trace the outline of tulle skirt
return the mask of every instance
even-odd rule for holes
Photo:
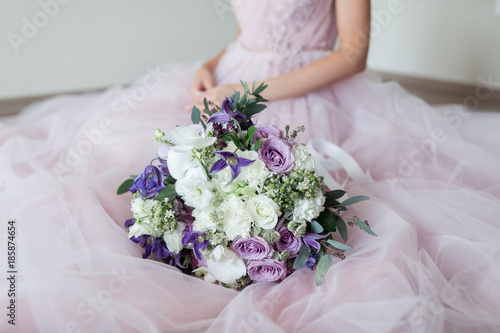
[[[368,220],[377,237],[373,237],[358,229],[352,229],[348,242],[354,249],[348,252],[346,260],[336,259],[322,286],[316,287],[313,272],[305,267],[282,282],[251,285],[241,292],[228,289],[188,276],[158,261],[141,259],[141,247],[128,240],[122,223],[130,217],[130,195],[116,196],[116,188],[130,174],[136,174],[155,157],[157,145],[153,138],[156,127],[166,131],[177,125],[189,125],[190,115],[188,91],[197,64],[163,66],[151,70],[129,87],[113,87],[102,93],[57,97],[30,106],[17,116],[0,121],[0,218],[3,226],[0,234],[5,258],[8,240],[7,221],[14,220],[16,229],[15,298],[3,292],[0,298],[5,313],[11,299],[15,300],[16,326],[9,324],[4,313],[0,326],[1,332],[75,332],[79,331],[134,332],[309,332],[498,332],[500,328],[500,241],[500,137],[496,132],[500,125],[500,114],[471,112],[460,106],[431,107],[393,82],[382,83],[374,73],[368,71],[314,93],[290,100],[274,102],[258,117],[258,122],[294,127],[305,125],[307,130],[297,137],[304,142],[315,136],[333,141],[354,157],[374,181],[367,184],[348,182],[346,189],[350,195],[368,195],[372,200],[358,204],[349,212]],[[236,42],[229,47],[215,72],[218,84],[265,79],[283,73],[274,53],[248,51]],[[299,66],[321,58],[326,52],[313,51],[300,54]],[[10,280],[0,279],[1,290],[11,289]],[[10,271],[7,260],[0,260],[3,272]]]

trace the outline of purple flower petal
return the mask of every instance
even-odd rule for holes
[[[215,162],[211,169],[209,173],[211,175],[214,173],[216,173],[222,170],[226,167],[228,166],[225,159],[219,159],[219,160]]]

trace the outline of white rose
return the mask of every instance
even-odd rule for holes
[[[204,179],[195,177],[189,177],[189,176],[177,181],[175,185],[176,192],[182,197],[187,205],[195,208],[204,209],[208,207],[216,197],[213,191],[214,186],[209,182]]]
[[[298,143],[294,143],[293,149],[293,153],[295,158],[294,166],[292,170],[297,171],[301,170],[305,170],[310,171],[315,170],[315,162],[310,153],[305,145]]]
[[[181,152],[185,152],[190,151],[193,149],[208,147],[216,142],[216,138],[212,137],[206,137],[200,136],[198,132],[194,129],[189,127],[182,126],[178,126],[171,130],[168,137],[171,142],[176,145],[171,149],[174,151]]]
[[[214,248],[209,257],[207,261],[207,267],[210,273],[219,281],[223,283],[232,284],[238,279],[246,274],[246,266],[243,260],[236,255],[236,253],[229,249],[222,246],[223,245],[219,245]]]
[[[253,218],[256,225],[264,229],[273,229],[276,225],[278,220],[279,206],[273,200],[268,197],[264,195],[258,195],[249,199],[246,205],[246,209]]]
[[[182,233],[185,228],[186,224],[182,222],[177,222],[177,226],[176,231],[175,229],[173,233],[166,233],[162,236],[167,246],[168,251],[177,253],[181,251],[183,249],[182,238]]]
[[[295,200],[294,205],[293,216],[293,220],[299,222],[310,221],[314,219],[324,210],[325,197],[321,194],[311,199],[299,199]]]
[[[250,235],[250,231],[253,220],[252,216],[245,210],[245,203],[241,199],[234,195],[231,195],[221,204],[220,209],[225,212],[223,222],[224,231],[228,239],[232,241],[234,239],[238,236],[241,236],[247,239]]]

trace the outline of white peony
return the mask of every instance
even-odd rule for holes
[[[209,272],[219,281],[223,283],[232,284],[238,279],[246,274],[246,266],[244,261],[236,255],[236,253],[229,249],[222,246],[223,245],[219,245],[214,248],[209,257],[207,261],[207,267]]]
[[[293,152],[295,159],[293,170],[296,171],[302,170],[311,171],[315,170],[315,162],[313,158],[305,145],[298,143],[294,143]]]
[[[268,169],[263,161],[258,158],[258,153],[255,151],[243,151],[238,153],[239,156],[247,159],[254,160],[255,162],[245,167],[241,168],[241,173],[238,178],[246,182],[249,186],[258,190],[262,190],[265,180],[272,175],[272,172]]]
[[[182,222],[177,222],[177,226],[176,230],[172,233],[166,233],[162,236],[166,244],[167,248],[170,252],[174,252],[176,253],[180,252],[183,248],[182,239],[182,233],[185,228],[186,224]]]
[[[224,231],[228,239],[232,241],[238,236],[241,236],[247,239],[250,235],[250,231],[253,220],[252,216],[245,210],[245,204],[240,198],[235,195],[231,195],[224,201],[219,208],[224,212],[224,216],[223,223]]]
[[[216,138],[212,137],[206,137],[203,135],[200,136],[198,132],[194,129],[189,127],[183,126],[178,126],[171,130],[168,137],[171,142],[176,145],[171,149],[174,151],[181,152],[185,152],[190,151],[193,149],[208,147],[216,142]]]
[[[324,206],[325,198],[322,193],[311,199],[299,199],[295,200],[294,205],[293,216],[293,220],[299,222],[310,221],[314,219],[324,210]]]
[[[256,225],[264,229],[272,229],[276,226],[278,219],[279,212],[279,208],[278,204],[268,197],[262,194],[251,198],[247,201],[246,205],[246,209],[253,218]]]
[[[176,191],[184,200],[187,205],[195,208],[204,209],[208,207],[216,197],[213,191],[214,187],[212,183],[202,178],[192,177],[187,176],[176,182],[175,187]]]
[[[214,231],[216,230],[216,225],[212,218],[212,214],[216,212],[216,208],[214,206],[210,206],[207,208],[202,210],[196,209],[193,210],[192,214],[195,219],[193,223],[193,230],[201,232]]]

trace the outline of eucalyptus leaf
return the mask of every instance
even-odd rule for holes
[[[337,226],[336,221],[334,216],[330,211],[325,209],[324,211],[320,213],[316,220],[323,228],[325,230],[328,232],[333,232],[335,231]]]
[[[310,228],[310,232],[313,233],[318,234],[324,231],[324,228],[317,222],[313,220],[314,221],[309,222]]]
[[[130,187],[133,185],[134,179],[127,179],[118,187],[117,192],[118,195],[122,194],[127,192],[129,187]]]
[[[129,175],[130,178],[135,179],[139,176],[137,175]]]
[[[309,258],[310,254],[308,249],[306,245],[302,245],[300,249],[299,253],[295,260],[293,264],[293,268],[296,269],[302,268],[307,262],[307,261]]]
[[[199,109],[195,106],[193,106],[192,110],[191,119],[193,124],[198,124],[200,121],[201,114]]]
[[[327,240],[328,243],[334,247],[340,250],[344,250],[345,251],[350,250],[353,248],[345,244],[332,240]]]
[[[210,111],[207,99],[205,97],[203,101],[204,105],[204,111],[205,113],[209,113]]]
[[[342,190],[332,190],[334,191],[325,192],[325,196],[328,198],[334,199],[338,199],[342,197],[346,194],[346,192]]]
[[[345,222],[341,216],[337,215],[335,217],[336,224],[338,229],[341,236],[344,241],[347,241],[348,237],[348,231],[347,226]]]
[[[331,266],[332,262],[332,259],[330,255],[324,255],[319,261],[316,267],[315,277],[317,286],[320,286],[324,281],[326,274]]]
[[[366,196],[356,196],[347,199],[340,204],[345,207],[346,207],[362,201],[369,200],[370,198]]]
[[[361,229],[362,229],[369,234],[375,236],[377,236],[377,234],[373,232],[367,224],[363,221],[359,219],[355,219],[355,221]]]

